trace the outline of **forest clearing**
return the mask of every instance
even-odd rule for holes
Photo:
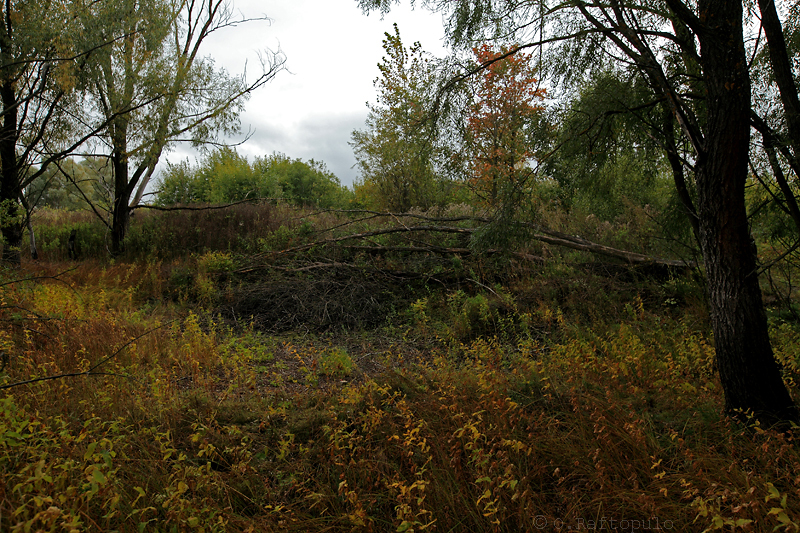
[[[248,70],[245,50],[217,35],[267,43],[252,23],[271,24],[267,14],[247,15],[229,0],[6,0],[0,11],[0,532],[380,532],[690,531],[797,532],[800,528],[800,455],[795,437],[800,419],[800,311],[797,282],[800,263],[800,3],[784,0],[547,1],[543,0],[427,0],[411,3],[442,17],[446,57],[434,57],[418,42],[404,43],[397,23],[385,34],[362,129],[349,130],[348,154],[358,174],[343,182],[321,160],[291,157],[241,123],[246,101],[290,67],[281,47],[256,49]],[[280,135],[302,154],[342,141],[339,102],[338,115],[285,121],[286,130],[312,135],[313,144]],[[312,99],[352,90],[349,47],[320,38],[317,47],[336,51],[336,74],[316,83]],[[389,15],[397,0],[348,0],[364,14]],[[245,64],[238,73],[214,61],[215,41]]]
[[[40,260],[3,273],[2,342],[5,359],[0,427],[1,479],[0,529],[4,531],[645,531],[795,531],[800,520],[799,454],[793,435],[725,416],[701,280],[690,270],[644,268],[545,243],[531,244],[524,256],[397,250],[409,244],[405,234],[391,233],[372,239],[370,252],[350,241],[304,247],[342,234],[374,231],[387,220],[369,214],[317,213],[288,206],[244,205],[213,211],[152,213],[133,219],[127,256],[106,260],[100,223],[78,213],[39,218]],[[796,320],[775,306],[769,330],[789,388],[795,391],[800,343]],[[422,234],[414,236],[416,247],[461,248],[466,236]],[[589,219],[580,230],[587,239],[622,232]],[[65,242],[76,228],[80,261],[70,261]],[[627,224],[627,249],[648,229]]]

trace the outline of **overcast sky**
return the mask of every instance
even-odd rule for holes
[[[405,46],[419,40],[424,50],[444,57],[442,17],[419,7],[412,10],[406,0],[381,19],[380,13],[363,14],[354,0],[233,0],[234,8],[248,17],[268,16],[272,22],[253,22],[234,29],[225,29],[208,41],[205,51],[232,74],[241,73],[247,60],[251,71],[258,65],[256,50],[268,48],[285,52],[287,71],[280,72],[273,80],[253,94],[242,117],[242,128],[255,130],[252,137],[237,150],[252,161],[254,157],[280,152],[290,157],[322,161],[346,185],[351,185],[357,174],[352,150],[348,143],[352,130],[363,128],[367,113],[366,101],[375,102],[376,94],[373,82],[379,73],[377,66],[383,54],[381,43],[385,32],[391,32],[393,23],[397,23]],[[180,150],[169,155],[170,160],[185,158],[188,152]]]

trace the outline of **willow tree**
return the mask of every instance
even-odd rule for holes
[[[107,43],[100,41],[92,41],[78,31],[74,20],[85,8],[82,2],[59,0],[5,0],[0,6],[0,226],[4,242],[2,258],[5,263],[19,264],[21,260],[21,246],[27,213],[24,189],[45,172],[52,163],[64,158],[92,134],[94,130],[75,135],[75,130],[84,130],[77,126],[71,107],[75,87],[82,75],[91,53]]]
[[[95,4],[92,14],[82,20],[85,33],[96,33],[113,44],[100,50],[91,66],[91,79],[83,88],[98,122],[106,121],[107,126],[99,137],[93,156],[107,158],[113,171],[114,197],[110,227],[112,254],[122,252],[132,209],[138,202],[164,151],[177,142],[189,141],[197,145],[217,140],[218,135],[239,132],[238,115],[252,92],[272,79],[282,68],[285,60],[281,53],[265,52],[259,55],[261,70],[253,80],[244,75],[230,76],[225,70],[216,68],[212,59],[202,55],[202,46],[208,37],[218,31],[252,21],[234,17],[231,4],[225,0],[108,0]]]
[[[798,411],[785,386],[768,337],[766,314],[759,285],[756,248],[748,227],[745,197],[752,116],[750,62],[745,50],[746,30],[743,0],[647,0],[601,0],[589,3],[582,0],[500,0],[489,2],[466,0],[429,0],[426,5],[447,13],[450,39],[455,46],[467,46],[495,37],[512,38],[523,48],[544,47],[549,77],[566,85],[580,80],[594,69],[616,63],[641,78],[651,92],[651,101],[664,111],[657,130],[671,168],[679,197],[693,222],[704,261],[718,369],[725,396],[725,409],[731,413],[751,412],[764,422],[798,420]],[[357,0],[364,9],[390,9],[393,0]],[[773,31],[767,31],[770,47],[786,50],[779,42],[780,20]],[[772,63],[777,76],[785,58]],[[772,1],[761,2],[765,15]],[[696,195],[690,194],[689,181],[693,181]],[[475,69],[473,73],[489,67],[485,64]]]

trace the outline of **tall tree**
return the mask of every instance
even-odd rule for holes
[[[75,94],[74,90],[92,53],[107,43],[89,39],[78,31],[75,22],[80,13],[86,9],[83,2],[62,0],[4,0],[0,6],[0,228],[4,241],[2,259],[5,263],[19,264],[21,260],[21,246],[27,213],[24,189],[47,170],[50,164],[64,158],[94,132],[90,131],[81,136],[72,132],[78,126],[70,110],[70,103]]]
[[[88,32],[98,32],[106,39],[114,42],[113,46],[102,49],[102,56],[93,64],[92,77],[85,90],[100,118],[109,124],[102,134],[99,153],[110,160],[114,178],[114,202],[110,227],[113,254],[122,252],[132,208],[139,200],[163,152],[176,142],[188,140],[196,144],[213,141],[218,133],[238,132],[238,115],[245,101],[252,92],[272,79],[283,68],[284,58],[280,52],[260,54],[262,70],[254,80],[247,80],[245,76],[231,77],[223,69],[216,69],[212,60],[201,55],[202,43],[214,33],[249,21],[235,18],[230,3],[225,0],[110,0],[96,4],[91,16],[83,19],[83,29]]]
[[[531,55],[523,52],[508,55],[510,49],[506,44],[497,50],[485,43],[473,49],[477,61],[482,65],[487,65],[477,75],[474,99],[469,107],[466,132],[468,139],[467,145],[471,150],[472,184],[475,191],[489,205],[495,206],[500,202],[510,199],[524,189],[533,174],[529,166],[535,154],[531,134],[532,125],[545,108],[539,102],[544,99],[545,91],[539,85]]]
[[[403,45],[399,30],[395,23],[393,34],[387,32],[383,41],[384,57],[379,65],[380,75],[374,82],[378,92],[377,105],[369,105],[369,113],[365,129],[352,132],[351,146],[353,146],[362,182],[360,187],[369,189],[371,202],[375,208],[397,211],[406,211],[412,207],[427,208],[435,203],[439,195],[437,189],[437,175],[435,171],[436,145],[434,133],[425,117],[426,104],[433,82],[433,66],[418,42],[407,48]]]
[[[502,0],[490,3],[465,0],[433,0],[428,4],[449,14],[451,39],[458,45],[496,35],[514,35],[524,48],[551,44],[549,54],[563,62],[551,71],[566,82],[610,61],[632,64],[664,110],[664,118],[661,128],[662,143],[673,170],[674,181],[688,213],[693,217],[705,266],[717,365],[725,395],[725,409],[730,413],[751,412],[764,422],[798,420],[798,411],[783,382],[768,336],[767,323],[758,277],[756,248],[750,234],[745,204],[745,184],[748,173],[751,109],[749,61],[746,52],[743,0],[702,0],[687,3],[677,0],[640,3],[634,0],[602,0],[590,3],[580,0],[553,3],[546,0]],[[392,0],[358,0],[363,9],[390,9]],[[686,193],[686,170],[694,177],[696,200]]]

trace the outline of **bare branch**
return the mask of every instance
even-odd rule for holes
[[[25,380],[12,383],[0,386],[0,390],[4,390],[24,385],[46,381],[48,381],[70,377],[91,376],[107,376],[130,377],[114,373],[102,372],[96,372],[95,370],[117,356],[126,348],[143,337],[149,334],[175,322],[175,320],[166,323],[150,329],[132,339],[108,356],[102,359],[87,370],[82,372],[76,372],[64,373]]]

